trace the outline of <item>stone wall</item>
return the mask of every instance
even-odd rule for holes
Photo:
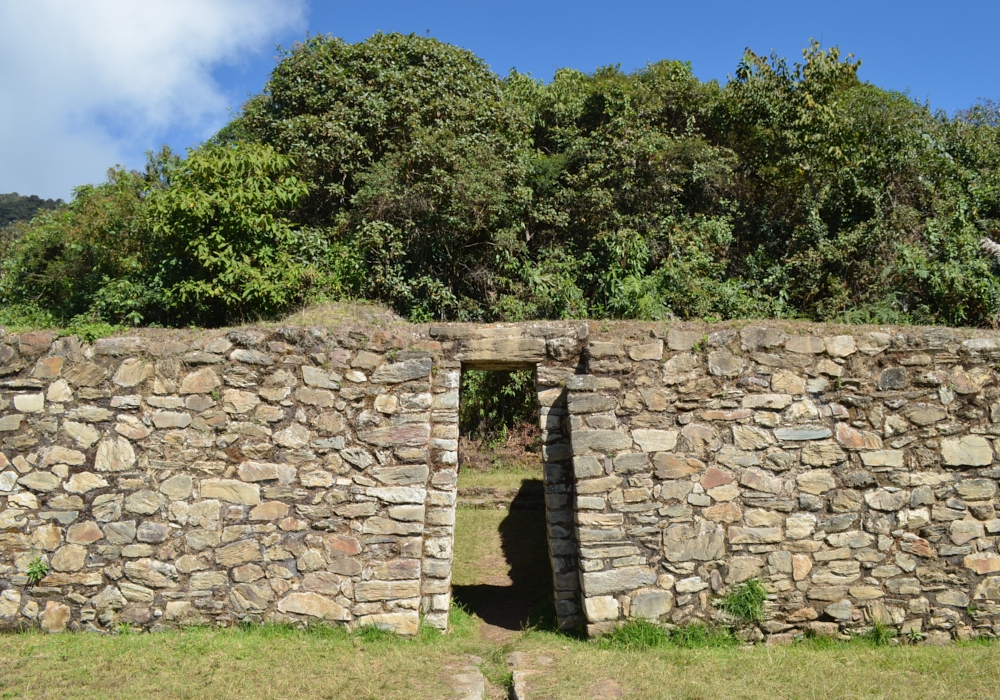
[[[379,625],[412,634],[421,619],[440,628],[447,626],[456,489],[460,370],[536,368],[547,524],[559,624],[598,633],[629,617],[681,624],[724,617],[713,601],[739,583],[757,577],[769,592],[766,634],[860,630],[877,621],[936,638],[1000,633],[1000,519],[994,510],[1000,468],[992,444],[1000,434],[999,335],[942,329],[836,329],[800,324],[729,326],[541,323],[506,326],[415,326],[373,333],[291,328],[182,333],[166,331],[86,343],[45,333],[0,336],[0,626],[108,630],[126,622],[137,627],[264,620]],[[27,578],[32,560],[44,560],[52,570],[35,586]]]
[[[588,374],[567,380],[572,439],[582,584],[589,632],[605,630],[624,617],[642,617],[680,624],[725,617],[711,600],[741,582],[757,577],[769,593],[767,633],[790,636],[806,628],[822,633],[862,629],[878,620],[905,633],[929,633],[933,639],[1000,633],[1000,520],[995,510],[1000,465],[993,445],[1000,432],[1000,395],[996,369],[1000,351],[997,336],[933,328],[813,335],[805,325],[706,331],[658,331],[623,342],[591,342]]]
[[[491,328],[460,342],[432,340],[421,326],[399,333],[331,334],[322,329],[242,330],[195,334],[147,332],[144,336],[100,340],[91,345],[45,333],[0,336],[0,626],[10,628],[38,622],[45,630],[109,630],[124,622],[138,628],[197,623],[231,624],[240,620],[313,621],[379,625],[406,634],[415,633],[420,619],[439,628],[447,626],[457,472],[458,392],[462,362],[487,367],[500,358],[521,365],[546,367],[548,341],[561,361],[580,354],[578,338],[559,343],[559,329],[524,326],[491,338]],[[573,537],[570,504],[564,492],[562,510],[552,510],[563,539]],[[579,623],[578,585],[569,593],[567,627]],[[32,561],[43,560],[51,571],[35,586],[28,579]],[[576,571],[573,545],[555,565]],[[566,461],[563,483],[552,485],[552,499],[570,478]],[[563,439],[563,459],[569,459],[568,436]]]

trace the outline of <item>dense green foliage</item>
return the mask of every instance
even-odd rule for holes
[[[529,370],[499,371],[466,370],[462,374],[461,394],[462,400],[459,411],[460,435],[497,443],[506,442],[510,430],[518,427],[521,422],[532,421],[535,415],[536,391],[533,372]]]
[[[40,209],[53,209],[62,204],[62,200],[42,199],[35,195],[23,196],[16,192],[7,194],[0,194],[0,228],[21,220],[31,220]]]
[[[978,240],[1000,228],[1000,109],[987,102],[950,117],[912,99],[859,81],[857,60],[810,44],[799,64],[746,52],[728,83],[700,82],[685,63],[663,61],[630,73],[609,66],[590,74],[561,69],[548,84],[515,72],[501,79],[472,53],[423,37],[380,34],[356,44],[315,36],[287,51],[262,91],[212,141],[180,158],[167,152],[152,155],[145,173],[112,170],[106,185],[78,188],[71,203],[9,228],[0,255],[0,322],[64,323],[76,317],[115,323],[216,324],[275,314],[311,300],[349,298],[380,299],[414,320],[516,320],[532,318],[792,317],[853,322],[937,323],[994,326],[1000,319],[1000,278],[995,261],[979,253]]]

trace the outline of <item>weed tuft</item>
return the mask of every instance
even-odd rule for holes
[[[26,574],[29,585],[35,586],[50,572],[50,568],[47,562],[41,556],[36,556],[28,563]]]
[[[644,620],[631,620],[599,638],[598,646],[605,649],[613,649],[625,651],[639,651],[666,646],[670,640],[670,633],[662,627],[652,622]]]
[[[634,652],[643,651],[656,648],[671,647],[690,649],[712,648],[733,646],[739,643],[729,630],[701,624],[682,626],[669,630],[655,623],[645,620],[631,620],[598,639],[597,644],[600,648]]]
[[[874,646],[880,647],[889,645],[896,638],[896,632],[894,628],[879,621],[875,621],[871,629],[859,637]]]
[[[718,601],[718,607],[740,621],[758,624],[762,623],[764,619],[764,604],[768,595],[758,579],[751,579],[737,586]]]

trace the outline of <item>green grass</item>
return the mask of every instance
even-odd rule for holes
[[[87,698],[133,700],[137,698],[345,698],[361,700],[408,698],[419,700],[448,697],[449,669],[467,663],[469,654],[480,657],[494,697],[501,697],[512,680],[504,660],[510,651],[526,651],[530,660],[546,655],[550,660],[532,680],[534,696],[562,700],[588,697],[589,689],[606,678],[620,682],[628,698],[636,700],[734,698],[769,700],[773,698],[872,698],[890,700],[935,697],[954,699],[995,697],[1000,677],[1000,649],[996,643],[967,643],[945,648],[900,645],[878,647],[866,642],[835,642],[807,640],[790,646],[749,648],[727,641],[705,642],[704,631],[694,633],[696,644],[676,631],[650,638],[650,626],[633,626],[627,637],[606,636],[602,641],[586,641],[551,632],[520,632],[501,644],[484,641],[476,633],[477,620],[456,609],[451,634],[443,635],[431,630],[409,640],[366,629],[350,634],[339,628],[313,627],[303,630],[277,625],[249,626],[226,630],[199,628],[153,634],[90,635],[84,634],[45,635],[37,632],[0,635],[0,698]]]
[[[660,648],[699,649],[729,647],[735,646],[739,643],[728,629],[703,625],[691,625],[669,629],[645,620],[632,620],[618,627],[613,631],[598,638],[595,642],[600,649],[638,652]]]
[[[764,604],[767,598],[767,593],[758,579],[751,579],[736,586],[719,600],[718,606],[738,621],[758,624],[764,621]]]

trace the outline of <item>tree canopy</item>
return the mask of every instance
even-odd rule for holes
[[[0,229],[17,221],[24,220],[31,220],[40,209],[53,209],[62,204],[62,200],[42,199],[35,195],[23,196],[15,192],[7,194],[0,194]]]
[[[378,34],[354,45],[329,36],[312,37],[286,51],[262,91],[212,140],[182,157],[163,151],[152,155],[144,173],[113,169],[105,185],[78,188],[71,202],[13,227],[0,256],[0,320],[64,323],[81,316],[115,323],[218,324],[276,314],[312,300],[363,298],[382,300],[414,320],[516,320],[536,318],[689,318],[776,317],[855,322],[996,325],[1000,317],[1000,269],[978,250],[978,241],[1000,227],[1000,110],[988,101],[952,116],[858,79],[858,60],[811,43],[797,63],[746,51],[727,84],[699,81],[685,62],[661,61],[629,73],[611,65],[588,74],[563,68],[547,84],[515,71],[498,77],[473,53],[425,37]]]

